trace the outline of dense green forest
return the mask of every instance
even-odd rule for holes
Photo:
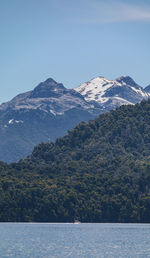
[[[134,105],[122,106],[114,111],[101,115],[96,119],[88,123],[82,122],[72,130],[64,137],[57,139],[55,143],[41,144],[34,148],[32,155],[19,162],[8,165],[0,162],[0,221],[25,221],[48,222],[72,222],[77,219],[83,222],[150,222],[150,100]]]

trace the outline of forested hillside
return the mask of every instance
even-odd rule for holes
[[[14,221],[71,222],[77,219],[83,222],[150,222],[150,100],[134,105],[122,106],[116,110],[101,115],[96,119],[87,123],[82,122],[65,136],[61,138],[57,139],[55,143],[45,144],[38,145],[27,159],[8,165],[0,163],[0,221]]]

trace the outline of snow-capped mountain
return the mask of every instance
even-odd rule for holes
[[[93,101],[93,100],[98,102],[104,110],[108,110],[113,109],[121,105],[126,104],[134,104],[139,102],[143,99],[147,99],[150,95],[150,93],[137,84],[135,82],[131,77],[127,76],[123,76],[114,80],[109,80],[103,77],[97,77],[91,80],[80,85],[79,87],[75,88],[76,91],[83,95],[84,99],[88,101]]]
[[[100,111],[98,106],[97,103],[93,103],[87,102],[83,96],[73,89],[66,89],[61,83],[57,83],[57,82],[50,78],[45,81],[41,83],[32,91],[27,92],[22,94],[20,94],[7,103],[3,103],[0,107],[0,111],[6,111],[7,109],[18,110],[36,110],[38,109],[43,111],[49,113],[56,115],[61,115],[68,110],[75,108],[88,111],[89,113],[93,113],[97,112],[98,115]]]
[[[150,96],[149,85],[145,90],[133,81],[130,77],[126,76],[127,77],[121,77],[115,80],[109,80],[103,77],[97,77],[86,83],[84,83],[80,86],[74,89],[66,89],[62,84],[57,82],[50,78],[38,85],[34,90],[20,94],[7,103],[3,103],[0,107],[0,160],[8,162],[16,161],[27,156],[33,150],[34,146],[42,142],[46,142],[53,141],[57,138],[64,135],[81,121],[88,121],[89,119],[93,119],[100,114],[115,108],[123,104],[134,104]]]

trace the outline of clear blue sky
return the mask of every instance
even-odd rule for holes
[[[72,88],[97,76],[103,76],[109,79],[114,79],[122,75],[129,75],[139,84],[144,87],[150,84],[150,0],[101,0],[1,0],[0,3],[0,91],[0,103],[7,101],[18,94],[32,89],[40,82],[50,77],[63,84],[68,88]]]

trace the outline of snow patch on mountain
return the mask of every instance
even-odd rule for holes
[[[10,124],[14,124],[17,123],[15,124],[23,123],[23,121],[21,120],[10,119],[8,122],[9,126]]]
[[[148,98],[150,95],[149,93],[145,91],[141,88],[137,89],[135,87],[131,87],[131,89],[135,91],[135,92],[139,94],[144,98]]]
[[[86,100],[87,101],[96,101],[101,105],[106,108],[113,109],[118,106],[125,104],[134,104],[141,101],[142,99],[146,99],[150,97],[150,93],[146,92],[142,87],[137,84],[136,83],[131,77],[127,76],[123,76],[121,77],[120,77],[115,80],[109,80],[103,77],[97,77],[91,80],[80,85],[79,87],[75,88],[76,91],[83,95],[83,96]]]
[[[108,89],[113,86],[118,82],[115,81],[106,79],[103,77],[97,77],[88,82],[86,82],[79,86],[80,87],[75,88],[75,90],[84,96],[87,101],[95,100],[100,102],[101,103],[102,103],[108,100],[106,99],[108,98],[104,98],[104,100],[102,97],[106,91]],[[118,84],[119,86],[123,86],[119,83]]]

